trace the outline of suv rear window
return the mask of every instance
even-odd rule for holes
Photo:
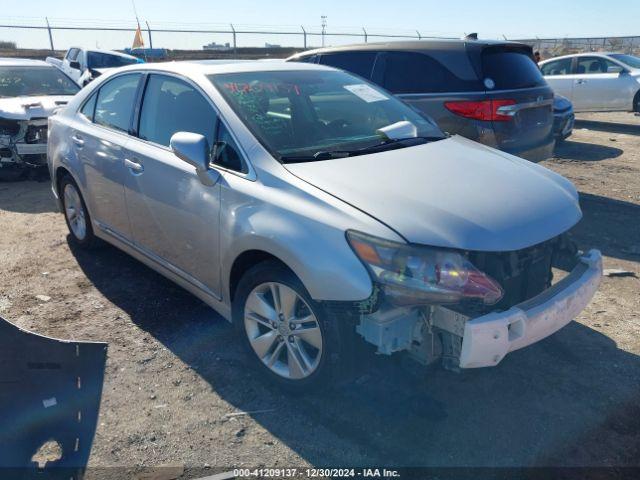
[[[415,52],[392,52],[385,53],[385,68],[383,86],[394,94],[453,92],[477,91],[482,89],[476,80],[465,80],[460,78],[438,61],[426,54]]]
[[[503,49],[505,48],[493,49],[489,48],[484,50],[482,56],[482,62],[485,81],[490,78],[495,84],[494,89],[498,90],[526,88],[532,87],[544,86],[546,83],[537,65],[526,50]]]
[[[324,54],[320,56],[320,64],[329,66],[344,70],[349,71],[367,79],[371,78],[372,71],[376,56],[376,52],[346,52],[342,53]]]

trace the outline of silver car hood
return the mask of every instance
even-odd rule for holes
[[[455,135],[450,138],[432,143],[373,154],[331,160],[284,165],[291,173],[378,219],[412,243],[481,251],[506,251],[520,249],[542,242],[568,230],[582,217],[575,187],[565,178],[538,165]]]
[[[5,98],[0,98],[0,117],[13,120],[29,120],[33,118],[45,118],[51,115],[58,109],[65,106],[74,96],[69,95],[58,95],[54,96],[29,96]]]

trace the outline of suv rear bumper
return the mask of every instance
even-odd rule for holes
[[[526,150],[517,150],[503,149],[508,153],[512,154],[533,162],[538,162],[546,160],[552,157],[555,144],[555,139],[553,136],[549,136],[549,140],[545,144]],[[500,146],[496,148],[503,150]]]
[[[585,308],[594,295],[600,283],[602,272],[602,258],[599,250],[592,250],[581,258],[576,267],[562,280],[537,296],[513,307],[504,312],[490,313],[469,321],[465,324],[460,361],[460,368],[473,368],[495,366],[510,352],[532,344],[550,335],[566,325]]]

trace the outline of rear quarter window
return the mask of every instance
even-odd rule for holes
[[[489,48],[483,51],[482,58],[482,64],[485,84],[489,89],[488,80],[492,80],[494,85],[493,90],[519,89],[542,86],[547,85],[537,65],[526,50],[517,50],[500,48],[496,49]]]
[[[426,54],[417,52],[386,52],[384,59],[384,67],[383,86],[394,94],[410,94],[456,92],[463,92],[483,90],[477,80],[469,80],[463,79],[454,74],[446,65]],[[467,54],[461,52],[461,56]],[[461,60],[468,62],[466,58]],[[452,57],[451,61],[456,61]]]

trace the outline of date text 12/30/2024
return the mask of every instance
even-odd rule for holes
[[[308,468],[304,469],[292,468],[262,468],[258,469],[235,469],[233,473],[235,477],[242,478],[249,478],[253,477],[264,478],[291,478],[305,476],[308,478],[376,478],[399,478],[400,474],[397,470],[373,468],[361,468],[357,469],[351,468]]]

